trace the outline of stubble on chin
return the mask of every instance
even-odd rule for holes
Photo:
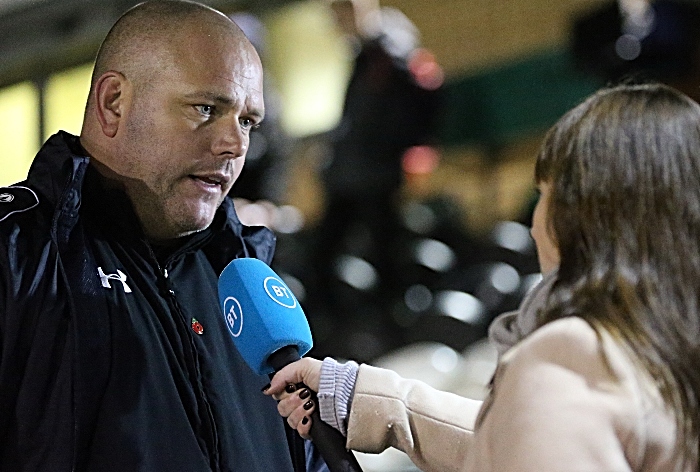
[[[165,220],[161,229],[169,239],[187,236],[207,229],[213,221],[221,201],[189,203],[169,202],[173,205],[166,205],[161,214],[161,219]]]

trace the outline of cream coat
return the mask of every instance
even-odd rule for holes
[[[404,379],[390,371],[365,365],[360,366],[349,418],[347,447],[358,451],[378,453],[391,446],[404,451],[423,471],[518,472],[566,471],[597,472],[649,471],[677,471],[679,458],[674,448],[676,438],[674,420],[663,404],[653,383],[631,360],[630,356],[606,332],[599,338],[591,327],[580,318],[565,318],[551,323],[537,330],[502,356],[497,369],[492,392],[483,403],[436,390],[420,382]],[[611,365],[608,369],[604,355]]]

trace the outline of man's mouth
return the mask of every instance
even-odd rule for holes
[[[218,187],[223,188],[229,181],[231,178],[225,175],[216,173],[218,174],[213,174],[189,175],[189,177],[206,185],[212,187]]]

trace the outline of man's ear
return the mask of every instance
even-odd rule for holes
[[[110,71],[103,74],[96,83],[94,91],[95,95],[95,105],[97,118],[104,135],[109,137],[113,137],[117,134],[126,103],[127,87],[128,89],[127,81],[123,74],[114,71]]]

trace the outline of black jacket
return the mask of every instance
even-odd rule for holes
[[[224,324],[217,299],[217,276],[232,258],[247,256],[271,262],[276,238],[268,229],[247,227],[240,223],[229,198],[222,204],[211,227],[187,239],[178,249],[162,252],[147,243],[125,194],[105,190],[75,137],[62,132],[50,138],[37,155],[26,181],[0,191],[0,471],[19,471],[292,471],[292,466],[284,428],[274,401],[259,392],[268,379],[252,372],[239,355]]]

